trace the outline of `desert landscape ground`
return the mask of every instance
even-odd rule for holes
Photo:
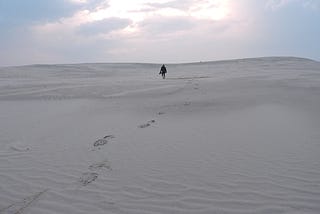
[[[168,74],[164,81],[158,74],[161,65],[136,63],[104,63],[53,65],[35,65],[0,68],[0,213],[29,213],[35,214],[52,213],[85,214],[89,213],[140,214],[149,213],[244,214],[297,213],[319,214],[320,208],[320,62],[295,57],[266,57],[246,59],[180,64],[167,64]]]

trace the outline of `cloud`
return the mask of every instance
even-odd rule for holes
[[[35,26],[24,31],[19,30],[17,33],[6,42],[1,44],[0,55],[0,66],[3,65],[31,64],[36,63],[73,63],[107,61],[111,59],[109,52],[123,46],[121,41],[118,37],[108,38],[101,36],[82,36],[76,33],[77,28],[71,25],[66,25],[58,23],[52,23],[50,24]]]
[[[106,8],[110,6],[109,3],[110,0],[83,0],[84,2],[82,4],[83,7],[81,8],[83,9],[91,11],[92,10],[96,10],[102,8]],[[76,0],[78,1],[80,0]]]
[[[70,17],[78,11],[87,9],[91,10],[97,7],[103,3],[105,4],[109,1],[101,0],[87,0],[83,1],[79,0],[0,0],[0,27],[8,27],[12,28],[21,26],[26,25],[43,23],[57,21],[64,17]]]
[[[26,1],[16,0],[2,0],[0,3],[0,10],[2,25],[7,24],[7,26],[13,26],[20,25],[31,22],[40,22],[45,21],[43,22],[51,21],[57,19],[61,17],[70,16],[78,9],[79,5],[73,3],[68,1],[60,0],[30,0]]]
[[[182,1],[178,0],[173,0],[175,1],[170,1],[162,3],[155,2],[153,3],[145,3],[145,5],[155,9],[169,8],[173,8],[183,10],[187,10],[197,1],[195,0],[186,0]]]
[[[313,0],[266,0],[262,1],[246,0],[236,1],[224,0],[61,0],[0,0],[0,65],[9,65],[36,63],[53,63],[110,61],[168,61],[175,62],[179,61],[206,60],[261,55],[274,55],[300,51],[318,56],[318,48],[319,28],[315,27],[320,16],[318,12],[320,2]]]
[[[173,1],[169,1],[161,3],[157,2],[147,3],[145,5],[156,9],[169,8],[173,8],[182,10],[187,11],[191,9],[199,6],[204,5],[212,7],[218,7],[223,3],[229,1],[227,0],[222,1],[220,0],[182,0],[184,1],[178,0],[171,0]]]
[[[139,26],[140,30],[149,35],[156,37],[160,35],[164,36],[163,35],[175,33],[183,31],[191,30],[195,25],[194,21],[190,18],[186,17],[170,17],[156,16],[158,17],[153,17],[145,20],[140,23],[139,22]]]
[[[116,30],[120,30],[125,28],[131,24],[131,20],[130,19],[126,19],[113,17],[114,18],[108,18],[101,20],[83,24],[78,27],[77,32],[83,35],[90,36],[101,34],[106,34]]]
[[[175,10],[177,14],[178,12],[187,16],[191,16],[196,17],[200,19],[205,19],[218,20],[224,18],[229,15],[230,11],[229,10],[231,5],[230,0],[187,0],[183,1],[179,0],[173,0],[175,1],[170,1],[162,3],[145,3],[149,10],[153,10],[156,13],[160,13],[163,11],[165,12],[161,14],[164,14],[169,10]]]
[[[239,29],[246,29],[228,18],[221,20],[217,20],[206,17],[207,11],[213,14],[211,9],[219,8],[224,1],[218,0],[185,0],[163,1],[141,0],[139,4],[132,0],[126,5],[122,4],[126,1],[74,0],[68,0],[66,4],[72,7],[66,12],[56,10],[56,12],[49,16],[38,14],[38,18],[28,18],[28,22],[14,32],[15,37],[10,33],[7,39],[1,41],[6,45],[0,52],[2,64],[41,63],[85,62],[90,61],[141,61],[157,59],[159,53],[163,53],[162,59],[164,60],[167,54],[162,50],[166,49],[175,50],[170,56],[173,60],[178,51],[181,61],[188,52],[188,57],[192,58],[192,52],[186,50],[198,49],[197,54],[204,55],[209,53],[203,50],[211,45],[216,51],[218,49],[213,45],[218,41],[222,44],[224,40],[242,37]],[[152,12],[131,12],[132,9],[152,9]],[[145,2],[156,2],[147,6]],[[238,21],[238,16],[232,18]],[[161,4],[157,2],[165,2]]]

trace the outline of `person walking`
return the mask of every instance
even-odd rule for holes
[[[164,64],[161,66],[161,68],[159,74],[161,74],[163,79],[165,79],[165,76],[167,72],[167,70]]]

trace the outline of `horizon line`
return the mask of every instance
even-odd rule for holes
[[[11,65],[3,65],[5,66],[0,65],[0,68],[18,67],[37,66],[44,66],[65,65],[74,65],[93,64],[140,64],[159,65],[163,64],[168,65],[179,65],[186,64],[207,63],[220,62],[233,61],[242,60],[259,59],[263,59],[280,58],[284,59],[285,58],[289,59],[290,58],[294,59],[307,60],[316,62],[320,62],[320,60],[318,60],[310,58],[305,57],[285,55],[281,55],[277,56],[276,55],[274,56],[262,56],[254,57],[234,58],[223,59],[211,60],[204,60],[184,62],[137,62],[131,61],[133,62],[127,61],[103,62],[98,62],[100,61],[94,62],[80,62],[60,63],[33,63],[29,64]]]

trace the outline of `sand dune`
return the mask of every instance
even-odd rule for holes
[[[320,213],[320,63],[312,60],[289,57],[268,57],[248,59],[180,64],[168,64],[168,77],[163,81],[157,73],[161,65],[132,63],[98,64],[40,65],[0,68],[0,213],[78,213],[152,214],[161,213],[222,213],[226,214],[255,213]]]

